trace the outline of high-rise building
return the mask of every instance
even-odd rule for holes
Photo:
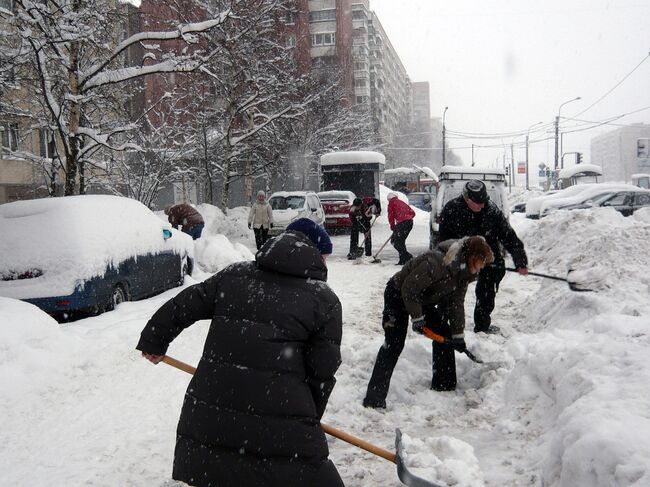
[[[428,81],[411,83],[413,103],[413,120],[414,124],[420,124],[425,125],[430,124],[430,86]]]

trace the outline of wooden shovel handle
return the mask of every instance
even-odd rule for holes
[[[338,429],[323,423],[320,424],[324,432],[339,439],[383,458],[396,464],[396,454],[372,444]],[[165,355],[162,361],[169,365],[192,375],[196,372],[196,368],[188,364]]]

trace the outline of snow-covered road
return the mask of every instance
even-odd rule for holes
[[[388,245],[379,264],[347,262],[348,236],[334,236],[335,254],[328,260],[330,284],[340,297],[344,309],[343,364],[323,422],[392,450],[397,426],[405,433],[410,464],[419,475],[456,487],[500,486],[573,487],[650,486],[650,411],[648,350],[650,346],[650,257],[647,250],[650,237],[650,211],[624,219],[614,212],[586,210],[556,215],[534,222],[513,214],[512,223],[526,243],[532,269],[564,276],[569,264],[602,271],[605,288],[594,293],[573,293],[562,283],[508,273],[502,284],[492,321],[502,328],[504,337],[472,334],[473,286],[466,302],[468,347],[483,360],[505,362],[501,367],[476,364],[457,354],[459,385],[454,393],[429,391],[431,361],[429,340],[410,332],[393,378],[386,411],[367,410],[360,405],[382,336],[380,323],[384,284],[398,268],[396,252]],[[189,376],[162,364],[154,367],[133,350],[143,325],[157,308],[181,289],[175,289],[148,300],[121,304],[116,311],[60,326],[34,308],[18,301],[0,298],[0,428],[4,441],[0,443],[0,486],[177,486],[170,479],[176,424]],[[333,438],[330,443],[331,455],[347,486],[399,486],[395,465]],[[197,363],[209,323],[201,321],[181,334],[168,350],[171,356],[193,364]],[[427,215],[419,214],[408,244],[411,251],[424,251],[428,246]],[[241,225],[222,226],[228,238],[254,248],[250,234],[241,233]],[[375,251],[390,235],[385,220],[380,219],[373,229]]]

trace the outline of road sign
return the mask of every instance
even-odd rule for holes
[[[518,162],[517,171],[518,174],[526,174],[526,163],[524,162]]]

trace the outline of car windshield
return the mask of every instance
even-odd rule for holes
[[[297,209],[301,209],[304,205],[305,197],[301,196],[294,195],[290,196],[273,196],[269,201],[272,209],[277,210]]]

